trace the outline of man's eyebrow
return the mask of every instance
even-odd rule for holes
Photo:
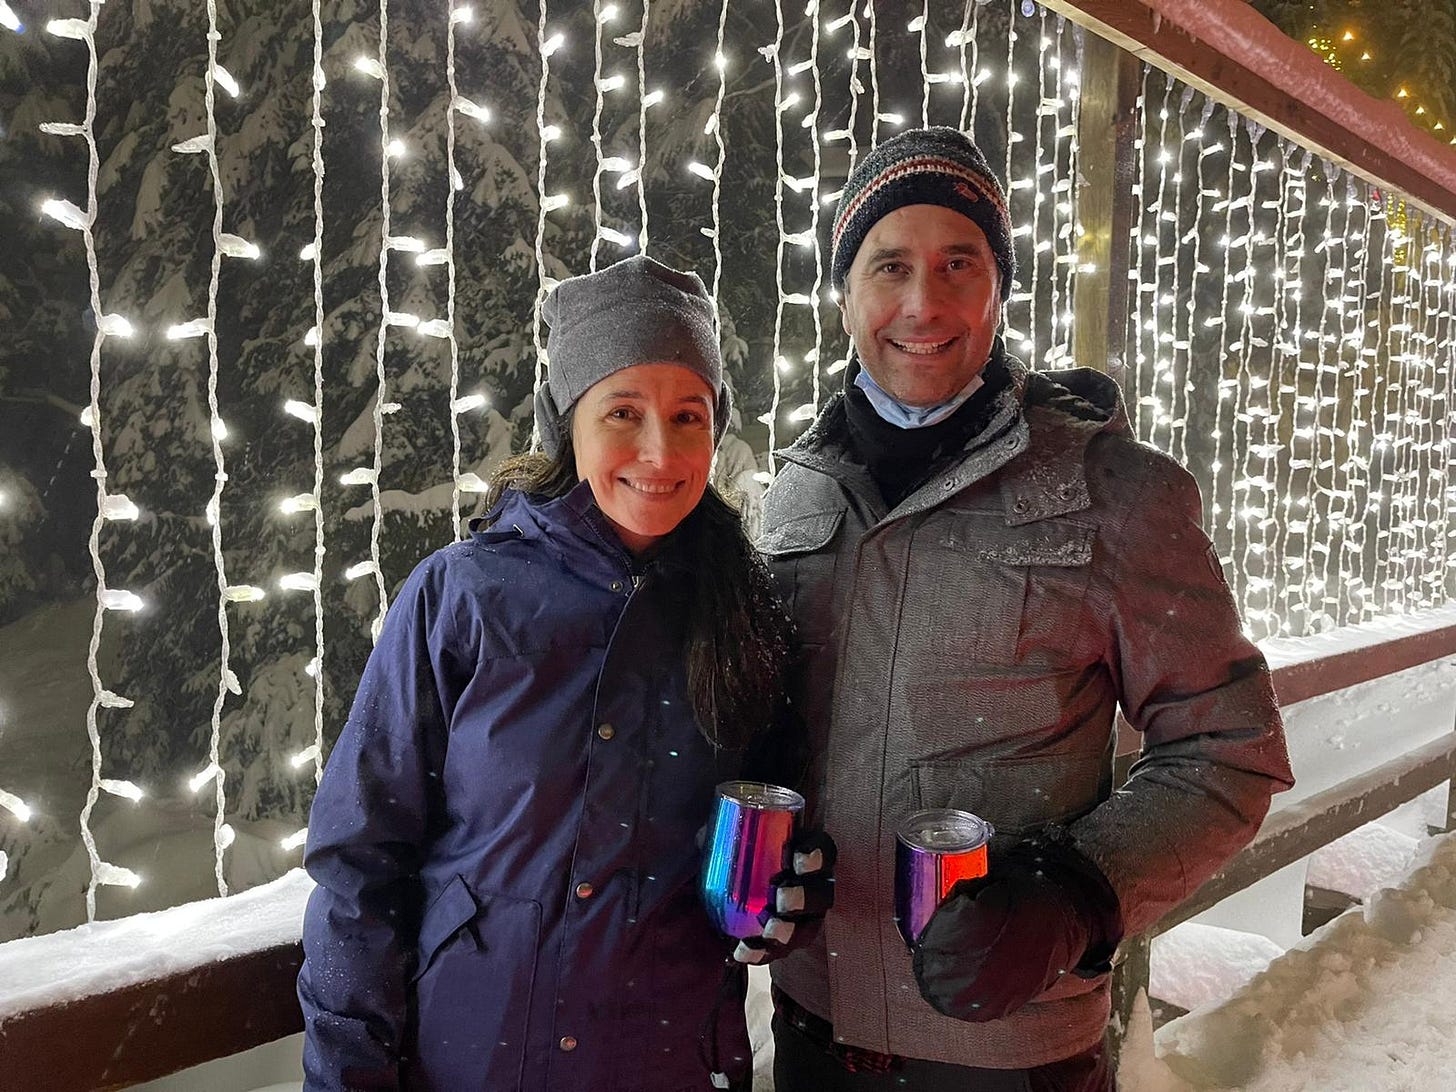
[[[967,256],[979,258],[984,258],[982,251],[975,243],[969,241],[949,244],[941,248],[940,254],[951,256]],[[908,253],[908,248],[880,248],[870,253],[867,264],[904,258]]]

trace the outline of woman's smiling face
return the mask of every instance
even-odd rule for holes
[[[629,550],[638,554],[672,531],[696,507],[706,488],[714,450],[714,393],[708,382],[689,368],[673,363],[645,363],[618,370],[588,389],[575,404],[572,421],[572,439],[578,478],[589,482],[596,502]]]

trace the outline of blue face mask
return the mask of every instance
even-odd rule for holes
[[[866,368],[861,366],[854,380],[855,386],[862,390],[878,415],[886,422],[904,429],[917,429],[937,424],[950,416],[984,384],[979,373],[959,392],[947,401],[928,407],[909,406],[897,400],[877,384]]]

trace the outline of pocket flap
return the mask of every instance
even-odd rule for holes
[[[457,875],[446,886],[427,908],[422,919],[419,933],[420,967],[424,968],[437,950],[457,932],[480,913],[480,907],[463,878]]]
[[[757,546],[760,552],[772,556],[780,556],[817,551],[825,547],[832,541],[844,519],[844,509],[820,513],[799,517],[768,530],[760,537]]]
[[[1106,759],[1099,755],[1064,753],[994,758],[972,757],[911,760],[909,766],[918,808],[951,807],[965,809],[991,822],[999,835],[1025,835],[1036,831],[1050,823],[1071,821],[1091,810],[1103,796],[1103,779],[1108,772]]]
[[[950,526],[943,539],[944,545],[999,564],[1022,566],[1083,566],[1091,563],[1095,528],[1063,520],[1045,520],[1014,527],[1002,525],[989,529],[982,523],[976,525],[981,534],[972,535],[970,526]]]

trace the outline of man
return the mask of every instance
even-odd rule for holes
[[[846,184],[833,225],[832,277],[853,349],[844,389],[790,449],[766,499],[762,548],[793,608],[804,647],[794,691],[815,751],[805,786],[813,818],[839,842],[837,902],[818,941],[774,964],[777,1088],[782,1092],[885,1089],[1100,1090],[1113,1087],[1102,1045],[1109,1008],[1108,972],[1114,948],[1190,894],[1257,831],[1272,794],[1292,784],[1277,708],[1262,655],[1242,636],[1235,605],[1201,524],[1198,489],[1186,471],[1131,436],[1115,383],[1088,369],[1033,374],[1006,353],[996,328],[1016,270],[1005,195],[978,148],[959,131],[934,127],[901,133],[862,158]],[[924,929],[912,960],[893,920],[895,828],[919,808],[968,809],[995,825],[987,879],[958,885]],[[1118,706],[1142,737],[1142,755],[1125,786],[1113,791],[1114,716]]]

